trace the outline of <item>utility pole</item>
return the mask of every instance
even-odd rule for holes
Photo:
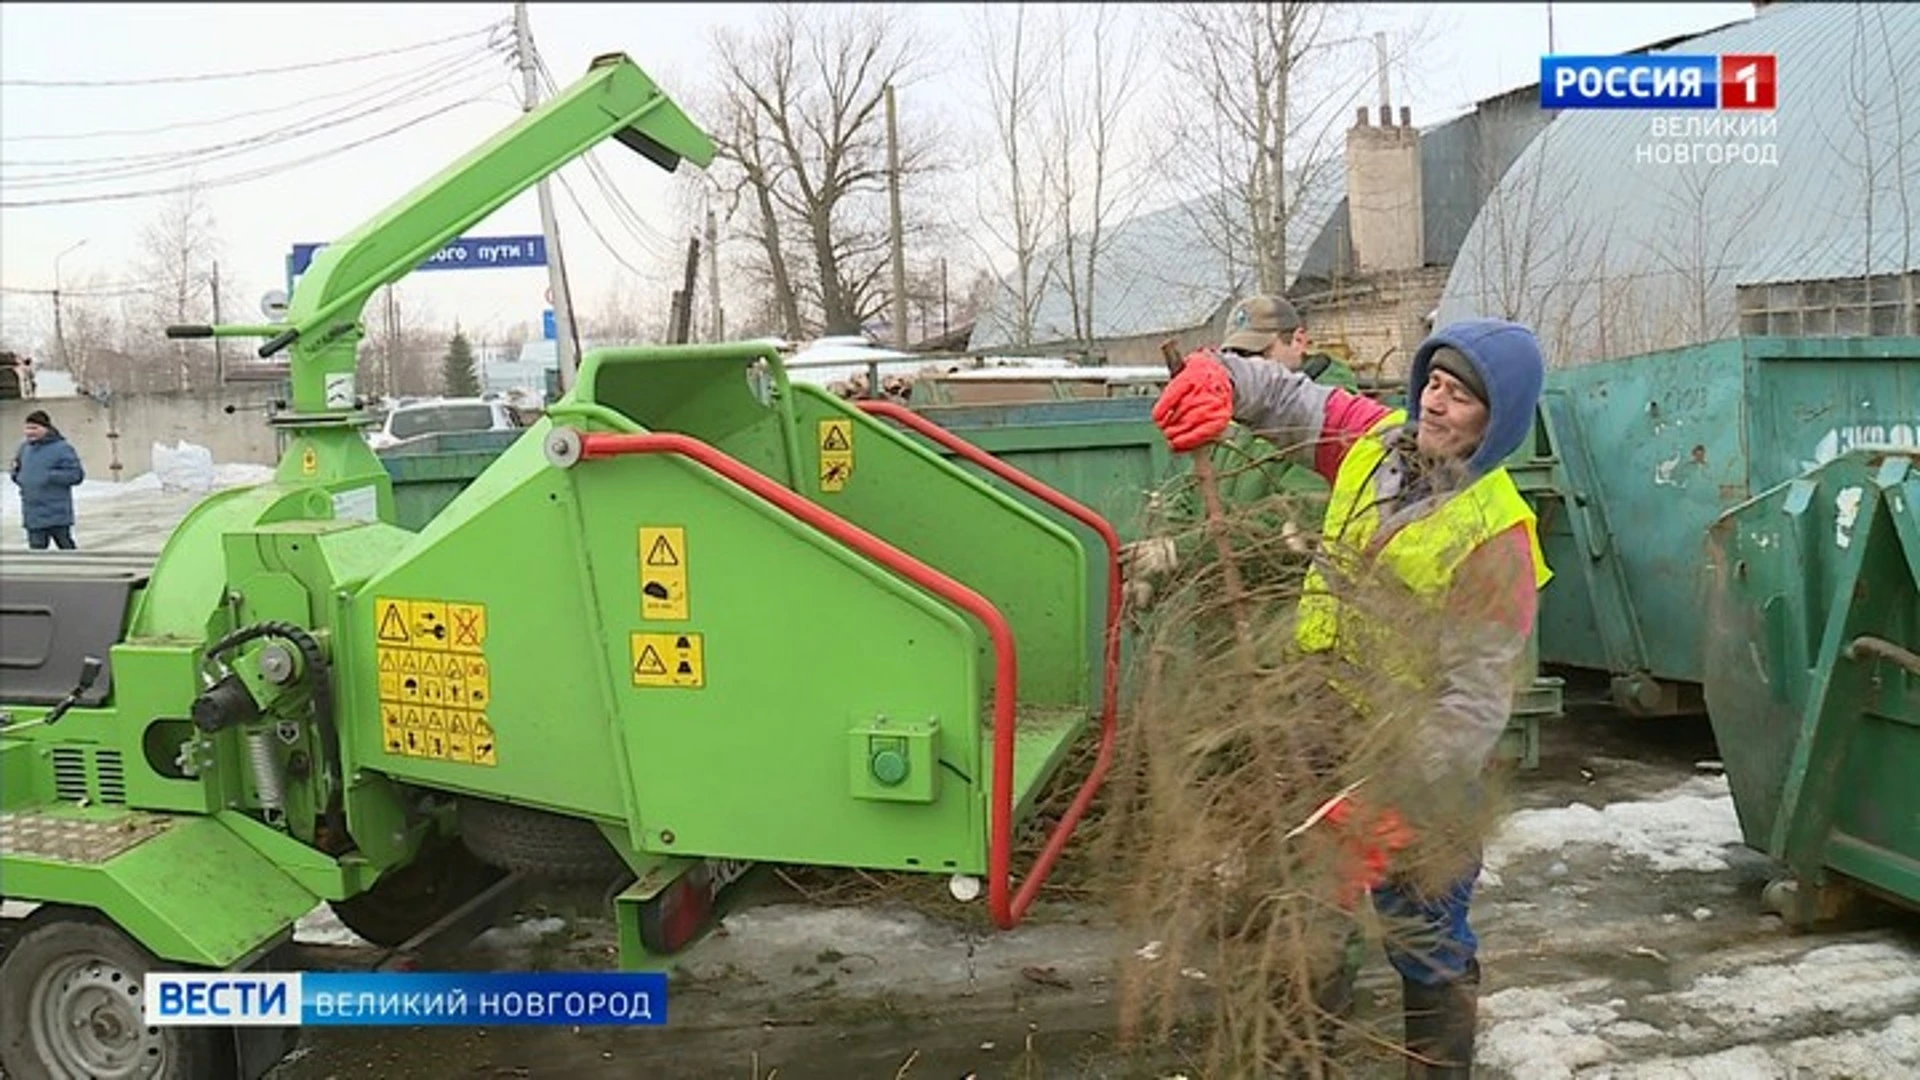
[[[577,365],[578,346],[550,186],[545,178],[537,184],[537,196],[548,258],[548,269],[555,314],[555,340],[560,376],[560,388],[563,393],[571,389]],[[523,1],[514,4],[514,19],[518,65],[523,79],[523,112],[531,112],[538,104],[538,84],[532,38],[526,5]]]
[[[690,238],[684,274],[683,287],[675,292],[675,306],[670,335],[673,343],[684,344],[690,342],[694,288],[696,284],[701,241],[698,235]]]
[[[61,367],[70,373],[72,372],[64,340],[61,294],[61,275],[60,264],[64,257],[88,243],[86,239],[82,239],[61,252],[54,260],[54,286],[52,294],[56,349]]]
[[[398,318],[397,304],[392,284],[388,284],[385,289],[385,306],[386,335],[381,388],[383,395],[389,398],[396,397],[395,386],[395,353]]]
[[[942,316],[941,325],[943,337],[951,332],[949,317],[948,266],[946,258],[942,257],[940,261],[941,293]]]
[[[217,260],[212,262],[211,285],[212,320],[215,325],[222,324],[220,281]],[[213,342],[214,355],[216,363],[216,388],[226,385],[226,370],[224,362],[224,354],[221,337],[214,337]]]
[[[900,196],[900,165],[894,89],[889,82],[884,88],[889,160],[889,188],[891,207],[891,226],[893,297],[893,328],[896,347],[904,350],[908,343],[907,313],[901,203]]]
[[[712,192],[710,187],[707,192],[707,203],[705,217],[705,227],[709,285],[710,324],[709,329],[709,340],[713,342],[723,341],[725,337],[724,318],[720,290],[720,275],[717,256],[717,222],[712,203]]]

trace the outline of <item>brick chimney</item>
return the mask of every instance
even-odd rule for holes
[[[1346,139],[1346,173],[1351,243],[1356,271],[1361,274],[1418,269],[1424,265],[1424,231],[1419,132],[1412,126],[1410,108],[1401,105],[1397,124],[1386,96],[1387,81],[1384,34],[1375,36],[1381,64],[1379,125],[1369,125],[1368,108],[1361,106]]]

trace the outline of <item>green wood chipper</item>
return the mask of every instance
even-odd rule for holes
[[[286,1032],[143,1027],[137,985],[151,969],[242,969],[268,963],[300,917],[322,902],[372,943],[403,948],[512,882],[543,876],[632,880],[613,902],[624,967],[642,967],[698,937],[724,888],[754,861],[928,872],[984,884],[989,912],[1003,929],[1020,919],[1101,781],[1111,749],[1118,635],[1117,539],[1099,516],[930,426],[921,434],[1027,494],[1019,499],[864,411],[787,378],[776,351],[756,344],[590,352],[570,393],[421,530],[396,525],[392,485],[360,432],[370,419],[354,381],[366,299],[565,163],[611,137],[665,169],[710,163],[713,144],[631,60],[610,54],[578,81],[315,257],[278,325],[168,328],[169,337],[266,337],[260,356],[287,355],[290,405],[273,418],[286,447],[272,483],[210,495],[178,525],[155,560],[51,555],[6,566],[0,698],[0,889],[31,908],[0,967],[7,1075],[256,1076],[283,1053]],[[1095,761],[1031,867],[1013,868],[1015,832],[1081,739],[1097,739]]]

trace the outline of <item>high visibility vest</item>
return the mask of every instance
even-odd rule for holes
[[[1405,411],[1395,411],[1378,422],[1348,450],[1336,476],[1322,528],[1322,556],[1336,573],[1357,576],[1369,568],[1386,571],[1386,577],[1435,609],[1442,602],[1459,567],[1476,548],[1518,524],[1524,524],[1530,547],[1536,588],[1544,586],[1552,576],[1538,541],[1535,516],[1504,468],[1492,469],[1464,489],[1449,495],[1431,512],[1398,528],[1379,545],[1374,544],[1381,517],[1375,477],[1387,454],[1383,433],[1406,422]],[[1406,634],[1432,634],[1433,628],[1366,616],[1332,592],[1318,565],[1306,576],[1295,625],[1295,644],[1308,653],[1336,650],[1348,660],[1364,667],[1395,666],[1378,651],[1394,651],[1391,644]]]

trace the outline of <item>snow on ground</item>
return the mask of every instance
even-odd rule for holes
[[[1879,940],[1808,946],[1798,955],[1760,964],[1739,955],[1707,960],[1713,970],[1691,976],[1679,990],[1642,995],[1629,1003],[1609,979],[1590,979],[1543,987],[1517,987],[1486,996],[1482,1003],[1481,1059],[1487,1067],[1530,1080],[1745,1080],[1749,1078],[1872,1077],[1914,1075],[1920,1061],[1920,955],[1908,944]]]
[[[1516,811],[1506,818],[1487,848],[1486,867],[1494,873],[1524,854],[1563,851],[1570,845],[1601,845],[1646,862],[1656,872],[1714,872],[1727,870],[1726,848],[1744,843],[1725,777],[1696,777],[1652,799],[1611,803],[1599,808],[1580,803],[1558,808]]]
[[[293,937],[295,942],[308,945],[337,946],[366,946],[370,944],[340,921],[328,904],[322,903],[298,920],[294,926]]]

